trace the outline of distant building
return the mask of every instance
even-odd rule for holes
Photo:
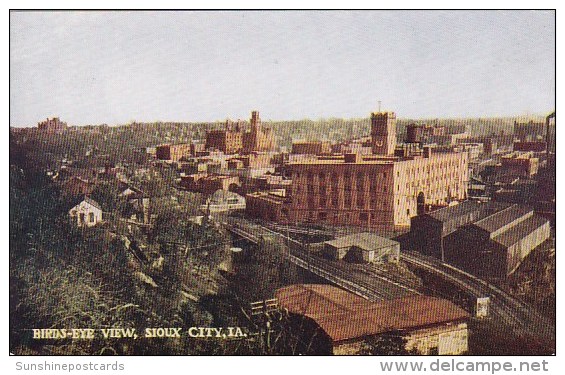
[[[466,199],[467,195],[468,169],[468,154],[464,152],[433,152],[429,149],[420,156],[388,158],[350,154],[337,158],[292,163],[288,165],[292,183],[292,209],[293,221],[300,222],[312,221],[338,225],[352,225],[379,228],[409,227],[410,218],[416,215],[419,208],[424,210],[427,205],[446,205],[452,201]]]
[[[38,129],[45,132],[52,133],[60,133],[66,130],[67,130],[67,123],[65,122],[60,121],[59,117],[55,117],[51,119],[48,118],[44,121],[38,123]]]
[[[410,124],[406,128],[406,137],[405,139],[406,143],[427,143],[431,142],[432,137],[439,136],[445,136],[445,129],[443,126],[431,125]]]
[[[538,153],[545,152],[547,143],[544,141],[532,141],[528,142],[514,142],[513,146],[513,150],[516,151],[525,152],[529,152],[529,151]]]
[[[383,262],[390,263],[398,263],[400,255],[400,243],[372,233],[357,233],[324,242],[324,253],[332,258],[336,260],[343,259],[354,262],[377,263]]]
[[[525,123],[521,123],[516,121],[514,123],[514,137],[520,141],[527,142],[532,141],[545,140],[546,132],[546,124],[543,122],[535,122],[531,120]]]
[[[547,219],[534,215],[533,209],[520,205],[495,202],[481,203],[468,201],[424,215],[412,219],[411,232],[415,247],[425,254],[435,256],[468,272],[481,276],[503,278],[512,273],[532,250],[550,237],[550,225]]]
[[[226,154],[234,154],[242,152],[243,148],[243,134],[239,121],[235,124],[228,120],[225,124],[225,129],[221,130],[212,130],[207,132],[205,145],[206,149],[216,149],[221,151]]]
[[[287,309],[290,313],[306,317],[314,321],[319,332],[315,331],[307,334],[317,333],[317,340],[328,340],[329,353],[323,354],[347,355],[358,354],[368,338],[396,334],[400,334],[406,341],[405,349],[423,355],[459,355],[468,351],[468,333],[467,322],[470,317],[468,313],[451,302],[440,298],[419,295],[383,301],[372,302],[351,293],[329,285],[300,284],[279,288],[275,294],[280,307]],[[296,328],[298,334],[304,334],[302,326]]]
[[[319,141],[296,141],[292,143],[292,154],[307,154],[316,155],[329,154],[333,151],[331,145],[329,142]]]
[[[482,137],[471,137],[464,139],[458,139],[457,142],[462,143],[481,144],[482,148],[481,152],[488,156],[490,156],[497,153],[498,149],[498,145],[497,138],[493,136],[486,136]]]
[[[69,216],[72,222],[76,224],[79,227],[91,227],[96,225],[102,222],[102,209],[100,205],[95,201],[90,198],[86,197],[77,204],[69,210]]]
[[[533,152],[512,152],[501,157],[501,174],[507,176],[515,176],[530,177],[535,175],[538,173],[539,163],[539,159],[535,157]]]
[[[469,156],[469,161],[477,161],[481,156],[484,152],[484,148],[482,143],[459,142],[456,147],[464,151],[468,152]]]
[[[88,180],[82,177],[76,176],[72,176],[60,183],[60,187],[62,195],[67,197],[71,197],[82,196],[91,194],[94,189],[96,185],[92,180]]]
[[[463,133],[446,134],[434,135],[428,137],[428,142],[433,144],[437,144],[439,146],[453,146],[461,142],[465,142],[469,137],[468,133],[463,132]]]
[[[405,138],[406,143],[420,143],[424,141],[423,127],[424,126],[415,124],[411,124],[407,126],[406,131],[406,140]]]
[[[313,160],[307,160],[291,163],[286,167],[292,179],[292,207],[291,214],[295,222],[320,222],[336,225],[352,225],[376,228],[392,229],[410,226],[410,218],[432,205],[446,205],[451,202],[467,198],[467,192],[469,157],[467,152],[453,152],[449,150],[435,150],[430,146],[421,147],[416,143],[410,143],[397,151],[396,144],[396,116],[394,112],[379,112],[371,114],[371,143],[374,155],[352,154],[320,156]]]
[[[156,158],[160,160],[170,160],[176,162],[180,161],[183,158],[189,158],[191,155],[191,149],[192,145],[187,143],[182,144],[171,144],[161,145],[156,147]]]
[[[259,152],[267,152],[274,151],[276,147],[275,139],[271,129],[263,127],[259,115],[259,111],[252,111],[250,122],[250,131],[243,134],[243,147],[244,153]]]
[[[228,120],[225,124],[225,129],[221,130],[212,130],[207,132],[206,137],[206,148],[220,150],[226,154],[232,154],[241,153],[248,154],[254,152],[267,152],[274,151],[276,147],[275,139],[271,129],[262,126],[258,111],[252,111],[250,122],[250,131],[244,133],[240,122],[234,123]]]
[[[199,173],[185,176],[181,176],[180,186],[190,191],[199,192],[206,194],[212,194],[218,190],[226,190],[224,191],[233,190],[242,185],[241,184],[238,176],[215,175],[206,173]]]

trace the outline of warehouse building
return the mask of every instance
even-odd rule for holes
[[[523,205],[494,202],[483,203],[473,202],[465,202],[458,205],[441,209],[435,212],[412,219],[411,235],[416,248],[425,254],[434,256],[475,275],[496,278],[504,278],[514,272],[528,254],[534,249],[550,237],[550,225],[547,219],[535,215],[533,209]]]
[[[287,309],[291,313],[306,317],[314,321],[325,334],[316,337],[326,337],[335,355],[348,355],[357,354],[362,350],[367,339],[376,336],[395,334],[401,334],[406,341],[405,349],[426,355],[456,355],[465,353],[468,349],[468,335],[467,322],[470,314],[449,301],[434,297],[418,295],[384,301],[372,302],[351,293],[329,285],[297,284],[278,289],[275,294],[280,307]],[[305,334],[301,329],[300,334]]]
[[[325,255],[335,260],[343,259],[354,262],[377,263],[381,262],[394,263],[398,263],[400,255],[400,243],[372,233],[357,233],[332,240],[324,242],[324,251]]]

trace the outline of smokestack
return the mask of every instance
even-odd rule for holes
[[[546,159],[549,155],[550,141],[549,133],[549,129],[550,119],[555,117],[556,116],[555,111],[551,113],[546,117]]]

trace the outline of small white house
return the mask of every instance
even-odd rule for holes
[[[70,209],[69,214],[71,221],[80,227],[91,227],[96,225],[102,222],[102,209],[100,205],[95,201],[90,198],[85,197],[82,201],[75,206]]]

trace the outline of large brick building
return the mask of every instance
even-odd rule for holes
[[[391,229],[410,226],[410,218],[416,215],[419,209],[424,210],[427,205],[446,205],[453,200],[458,200],[467,198],[468,168],[468,153],[446,151],[436,152],[430,147],[414,150],[403,149],[396,153],[396,115],[392,112],[371,113],[371,142],[374,155],[347,154],[339,157],[322,157],[318,159],[288,164],[292,182],[292,213],[294,222],[317,221],[337,225],[351,225]]]
[[[243,132],[242,125],[239,121],[237,123],[233,123],[228,120],[225,124],[225,129],[221,130],[212,130],[207,132],[206,139],[206,149],[216,149],[220,150],[226,154],[232,154],[241,153],[248,154],[254,152],[264,152],[273,151],[276,146],[274,136],[271,130],[262,126],[258,111],[252,111],[250,122],[250,132]]]
[[[226,121],[224,130],[216,130],[208,131],[206,135],[206,149],[216,149],[228,154],[240,153],[243,149],[243,134],[241,130],[239,122],[234,125],[230,121]]]
[[[319,221],[337,225],[350,225],[391,228],[409,226],[411,217],[417,215],[418,203],[422,207],[426,205],[445,205],[453,200],[466,199],[468,175],[468,154],[463,152],[440,152],[434,153],[430,150],[423,155],[408,157],[388,157],[368,156],[364,157],[354,154],[349,154],[339,158],[293,163],[289,165],[292,182],[292,214],[295,222]]]
[[[67,128],[67,123],[65,122],[60,121],[59,117],[55,117],[51,119],[48,118],[44,121],[38,123],[38,129],[49,133],[59,133],[65,131]]]

